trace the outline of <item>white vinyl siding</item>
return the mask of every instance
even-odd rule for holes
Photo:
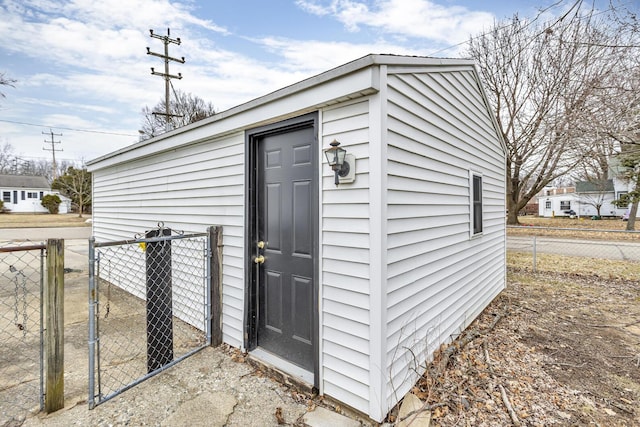
[[[388,132],[387,283],[387,355],[388,381],[386,393],[389,409],[395,402],[395,397],[406,393],[414,383],[419,369],[438,347],[467,326],[504,286],[504,156],[470,67],[445,73],[427,69],[414,73],[388,73]],[[483,234],[469,241],[469,229],[473,230],[472,215],[472,188],[469,173],[470,168],[483,176]]]
[[[369,146],[369,128],[368,100],[354,102],[323,110],[322,115],[322,148],[329,147],[329,143],[335,138],[348,153],[356,156],[356,178],[354,183],[335,186],[333,174],[324,158],[322,166],[322,216],[321,220],[322,264],[322,314],[323,324],[320,331],[323,353],[323,389],[324,393],[366,413],[368,409],[369,383],[370,310],[369,297]]]
[[[166,226],[186,233],[203,232],[211,225],[223,225],[223,341],[241,348],[243,341],[244,274],[243,270],[244,220],[244,132],[230,136],[185,147],[178,150],[148,156],[109,168],[95,171],[93,177],[94,192],[93,199],[94,230],[97,241],[110,241],[134,238],[134,234],[155,228],[160,220]],[[134,294],[145,291],[139,288]]]

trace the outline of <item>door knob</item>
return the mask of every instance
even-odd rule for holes
[[[259,241],[257,242],[257,246],[259,249],[263,249],[265,246],[265,242],[263,241]]]
[[[263,264],[265,260],[264,256],[262,255],[258,255],[260,256],[256,256],[254,260],[254,263],[259,264]]]

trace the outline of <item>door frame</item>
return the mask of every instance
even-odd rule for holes
[[[312,232],[312,247],[314,251],[313,262],[313,305],[312,338],[314,374],[314,386],[318,388],[319,380],[319,292],[320,288],[319,279],[319,220],[319,198],[320,176],[318,164],[319,149],[319,129],[318,112],[313,112],[271,124],[251,129],[245,130],[245,237],[244,241],[245,273],[244,330],[244,346],[247,351],[251,351],[257,348],[258,328],[258,283],[254,259],[257,254],[256,242],[257,224],[256,218],[257,200],[258,140],[263,137],[273,135],[282,134],[302,128],[312,127],[314,135],[312,154],[313,178],[316,184],[313,188],[311,197],[313,217]]]

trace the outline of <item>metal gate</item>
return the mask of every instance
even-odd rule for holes
[[[43,302],[45,245],[29,243],[21,246],[1,247],[0,252],[0,425],[20,425],[28,413],[39,412],[44,406],[43,353]]]
[[[211,282],[210,278],[211,240],[208,233],[188,234],[177,233],[159,224],[158,228],[147,232],[134,240],[98,243],[92,237],[89,247],[89,406],[93,408],[211,344]]]

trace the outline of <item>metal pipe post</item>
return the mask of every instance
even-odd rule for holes
[[[93,409],[95,406],[95,346],[96,342],[95,331],[95,310],[96,298],[95,275],[95,249],[94,245],[95,241],[95,237],[91,237],[89,241],[89,290],[88,294],[89,330],[88,344],[89,348],[89,358],[88,362],[89,370],[88,387],[89,395],[88,397],[89,409]]]

